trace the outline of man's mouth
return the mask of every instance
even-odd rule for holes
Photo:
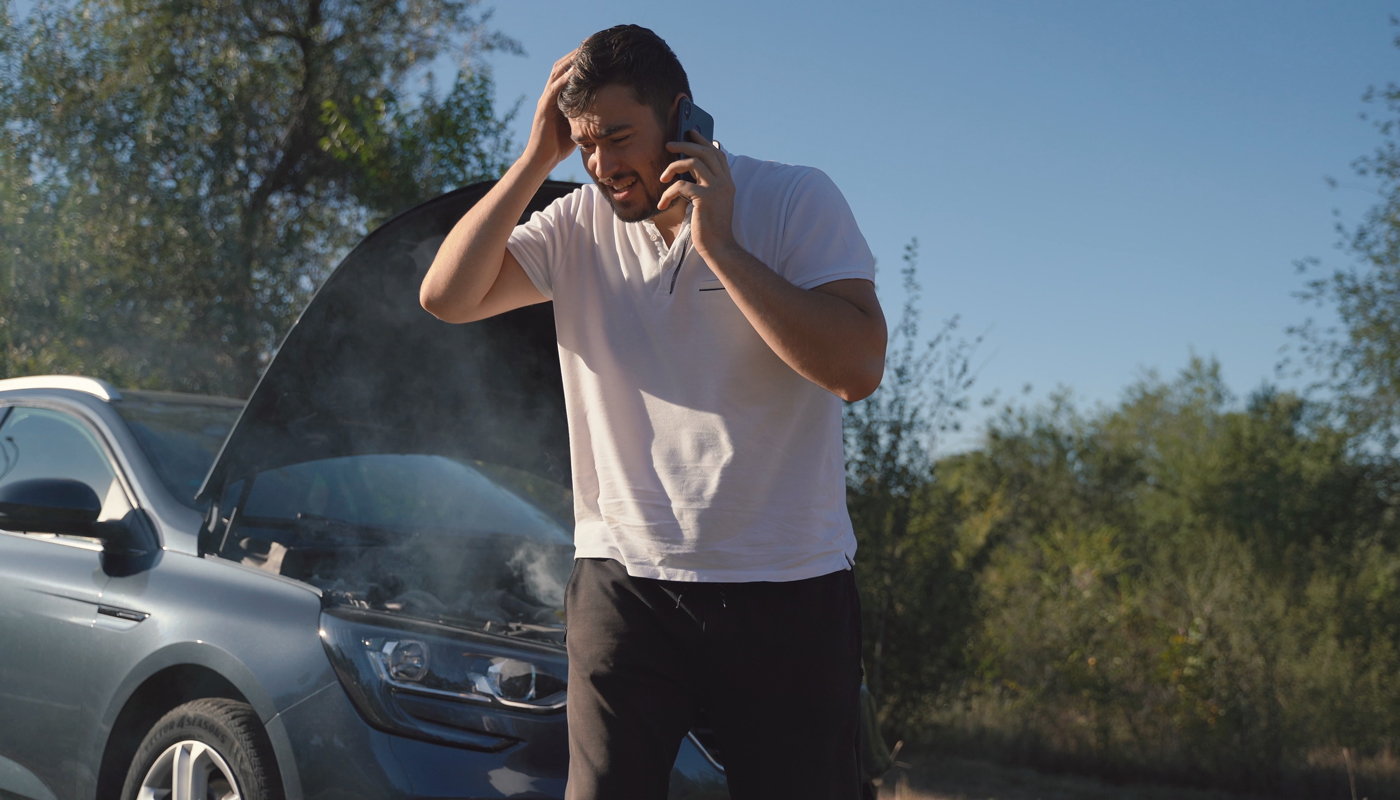
[[[616,201],[625,201],[631,198],[638,187],[639,182],[636,177],[632,177],[626,179],[606,184],[605,185],[611,196]]]

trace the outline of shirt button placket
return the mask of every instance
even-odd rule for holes
[[[654,249],[658,256],[663,259],[667,253],[664,243],[664,241],[654,223],[647,219],[644,223],[645,229],[653,245]]]

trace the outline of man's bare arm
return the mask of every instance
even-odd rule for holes
[[[552,169],[574,149],[567,120],[557,108],[557,97],[567,80],[574,54],[570,53],[556,62],[538,104],[529,142],[524,152],[499,182],[459,220],[439,249],[421,287],[420,300],[423,308],[442,320],[455,323],[475,321],[547,299],[537,289],[507,247],[510,234]]]
[[[674,181],[657,204],[664,209],[677,200],[692,202],[691,231],[696,249],[720,279],[743,314],[768,345],[789,366],[809,380],[850,402],[872,394],[882,381],[887,340],[886,323],[871,281],[862,279],[839,280],[806,290],[792,284],[742,248],[733,235],[734,186],[725,155],[693,131],[694,143],[669,143],[667,148],[684,156],[670,164],[662,174],[662,182],[672,181],[677,173],[690,171],[699,182]]]
[[[883,376],[887,339],[886,323],[871,281],[860,279],[839,280],[806,290],[793,285],[746,251],[737,248],[723,255],[706,255],[705,260],[724,283],[730,295],[763,340],[789,366],[809,380],[851,403],[873,394]]]
[[[535,178],[521,160],[515,164],[500,181],[459,220],[439,249],[420,289],[420,302],[425,310],[446,322],[463,323],[486,318],[526,305],[542,302],[546,299],[533,284],[507,246],[509,235],[545,178]]]

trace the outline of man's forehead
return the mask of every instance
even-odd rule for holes
[[[606,138],[629,128],[634,128],[644,124],[646,120],[655,118],[650,108],[637,100],[635,93],[629,86],[611,85],[600,90],[592,104],[579,116],[568,118],[574,138]]]
[[[636,127],[633,122],[605,121],[587,114],[570,119],[572,137],[576,140],[585,139],[601,139],[608,138]]]

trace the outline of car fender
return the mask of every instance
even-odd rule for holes
[[[115,693],[102,719],[102,748],[105,753],[108,739],[119,717],[138,690],[154,677],[172,668],[192,666],[205,669],[224,679],[253,708],[271,741],[283,784],[286,800],[301,800],[302,794],[293,748],[272,696],[246,664],[222,647],[203,641],[176,642],[146,657],[131,671]],[[308,696],[329,687],[324,684],[308,692]],[[334,675],[328,675],[329,683],[335,683]],[[97,753],[94,761],[101,760],[103,753]]]
[[[100,620],[107,640],[104,649],[119,674],[101,712],[93,756],[104,765],[98,782],[109,790],[130,738],[144,736],[144,726],[155,721],[131,702],[140,691],[166,709],[199,696],[230,696],[248,701],[270,737],[290,800],[301,794],[290,742],[277,714],[338,681],[318,635],[321,601],[314,587],[220,559],[192,557],[166,551],[158,568],[111,580],[102,602],[148,616],[142,621]],[[168,673],[177,686],[167,689],[161,686],[163,673]],[[180,673],[181,667],[193,667],[193,673]],[[131,705],[131,717],[121,715]]]
[[[171,667],[188,665],[206,668],[227,680],[254,709],[263,724],[277,713],[272,697],[248,667],[223,648],[204,641],[190,641],[173,643],[149,655],[134,668],[121,683],[102,719],[103,728],[109,728],[138,688],[155,675]]]

